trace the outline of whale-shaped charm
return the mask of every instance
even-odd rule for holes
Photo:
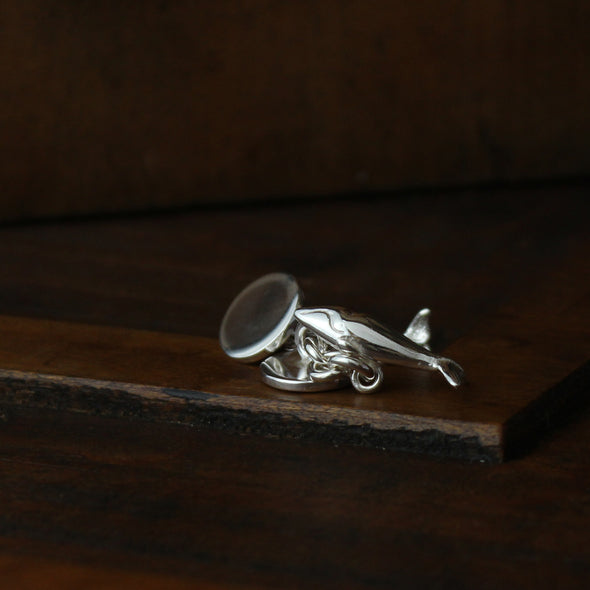
[[[410,367],[440,372],[451,385],[457,387],[464,381],[464,372],[460,365],[452,360],[433,353],[405,335],[395,333],[363,314],[354,313],[341,308],[300,308],[295,313],[295,318],[303,327],[298,336],[298,347],[300,354],[315,357],[319,363],[325,358],[326,364],[333,363],[340,364],[350,375],[352,384],[358,391],[365,392],[374,391],[381,383],[383,374],[379,363],[402,365]],[[313,337],[321,339],[314,342]]]
[[[263,381],[274,388],[298,392],[318,392],[345,387],[352,382],[357,391],[366,392],[373,391],[378,385],[383,376],[379,363],[352,355],[348,352],[338,350],[305,327],[298,324],[294,331],[295,345],[287,346],[285,350],[265,359],[260,366]],[[431,332],[429,323],[430,309],[424,308],[417,313],[403,334],[415,343],[428,347]]]
[[[432,353],[428,347],[430,336],[429,309],[422,309],[414,318],[403,335],[389,330],[377,322],[362,314],[356,314],[341,308],[301,308],[303,295],[294,277],[284,273],[270,273],[247,285],[234,299],[223,317],[219,334],[220,345],[227,355],[243,362],[263,361],[260,366],[263,381],[274,388],[298,392],[317,392],[344,387],[351,383],[356,390],[362,393],[376,391],[383,379],[382,363],[397,364],[441,372],[450,384],[457,387],[463,380],[463,370],[455,361]]]

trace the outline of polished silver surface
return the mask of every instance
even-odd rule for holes
[[[300,324],[329,344],[332,349],[361,360],[370,359],[379,363],[394,364],[440,372],[450,384],[456,387],[462,383],[464,378],[463,369],[455,362],[450,359],[434,354],[424,347],[417,344],[405,335],[394,333],[366,315],[358,314],[339,308],[317,308],[315,309],[300,309],[295,312],[295,317]],[[377,381],[374,386],[363,387],[363,391],[373,391],[381,384]]]
[[[251,362],[265,358],[280,349],[289,336],[293,323],[295,310],[301,305],[302,294],[295,278],[285,273],[273,273],[264,276],[250,284],[238,294],[229,307],[222,321],[219,336],[221,347],[231,357],[244,362]]]
[[[336,347],[318,334],[302,324],[295,332],[295,341],[297,350],[302,359],[310,359],[310,376],[319,380],[325,380],[335,373],[347,376],[357,391],[365,393],[375,390],[381,385],[383,378],[383,373],[379,364],[369,357],[358,354],[353,351]]]
[[[429,308],[425,308],[420,310],[413,319],[404,333],[404,335],[415,343],[423,346],[429,349],[429,342],[431,337],[430,322],[430,316],[431,312]]]
[[[246,362],[265,359],[261,365],[262,380],[277,389],[299,392],[323,391],[351,385],[360,393],[369,393],[377,390],[383,382],[382,364],[394,364],[440,372],[450,384],[456,387],[462,383],[464,378],[463,370],[456,362],[431,352],[428,346],[430,338],[429,309],[419,311],[403,334],[395,333],[364,314],[354,313],[338,307],[301,308],[302,294],[294,277],[284,273],[273,273],[262,277],[247,286],[233,301],[223,319],[220,329],[220,342],[223,349],[230,357]]]
[[[383,373],[380,363],[356,353],[333,347],[327,340],[300,324],[295,331],[295,349],[269,357],[261,365],[262,378],[265,383],[279,389],[302,393],[332,390],[352,384],[355,389],[361,393],[369,393],[379,388],[383,380]],[[424,309],[418,312],[406,330],[405,335],[419,343],[427,344],[430,338],[429,318],[430,310]]]
[[[288,350],[269,357],[261,363],[260,367],[263,382],[278,389],[302,393],[326,391],[346,387],[349,382],[348,377],[335,368],[331,373],[327,371],[320,375],[316,374],[313,369],[313,361],[308,358],[302,358],[296,350]]]

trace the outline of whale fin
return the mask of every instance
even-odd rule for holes
[[[404,334],[408,338],[417,344],[427,347],[431,336],[430,323],[429,324],[430,314],[430,309],[424,308],[418,312],[409,325]]]
[[[435,368],[442,373],[442,374],[451,386],[457,387],[463,383],[464,379],[464,372],[461,366],[453,360],[444,357],[438,359],[434,365]]]

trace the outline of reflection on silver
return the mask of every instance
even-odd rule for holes
[[[228,356],[244,362],[251,362],[265,358],[281,348],[290,335],[290,330],[294,320],[294,312],[301,304],[302,294],[295,278],[285,273],[271,273],[262,277],[251,283],[234,299],[225,314],[221,324],[219,337],[221,346]]]
[[[404,336],[417,344],[429,349],[429,342],[431,337],[431,333],[429,321],[431,312],[429,308],[425,308],[420,310],[413,319],[404,333]]]
[[[264,360],[260,365],[263,382],[278,389],[300,392],[312,392],[325,391],[345,387],[348,383],[347,376],[335,369],[330,373],[326,372],[322,377],[315,374],[312,366],[314,362],[307,358],[302,358],[296,350],[292,350],[279,353]]]
[[[455,387],[463,383],[463,370],[458,364],[450,359],[434,354],[404,335],[396,334],[365,315],[357,314],[338,308],[319,308],[315,309],[300,309],[295,312],[295,316],[302,326],[330,345],[331,349],[319,356],[320,359],[327,358],[334,351],[351,358],[372,368],[380,363],[401,365],[441,372],[448,382]],[[375,369],[373,374],[365,375],[355,367],[349,370],[352,383],[358,391],[365,392],[372,391],[379,387],[381,381]],[[302,356],[309,351],[306,347],[297,347]]]
[[[325,381],[331,378],[335,374],[347,376],[357,391],[364,393],[377,389],[383,380],[383,372],[378,362],[365,355],[355,353],[351,350],[341,347],[334,346],[331,342],[301,322],[300,328],[296,331],[295,338],[297,350],[301,358],[309,359],[311,377],[318,380]]]
[[[414,318],[403,335],[392,331],[365,315],[355,313],[339,308],[301,308],[302,294],[294,278],[284,273],[273,273],[260,278],[248,286],[237,296],[224,316],[220,331],[220,341],[223,349],[231,357],[245,361],[265,359],[260,366],[264,383],[280,389],[299,392],[325,391],[345,386],[350,383],[360,393],[374,392],[383,382],[382,364],[393,364],[440,372],[451,385],[458,386],[463,382],[464,374],[462,368],[453,360],[431,353],[428,347],[430,338],[429,309],[422,309]]]

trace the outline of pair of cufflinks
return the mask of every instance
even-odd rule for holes
[[[464,380],[464,371],[454,360],[432,353],[428,347],[430,337],[429,310],[424,308],[417,314],[403,334],[394,332],[367,316],[336,307],[302,308],[303,295],[295,278],[285,273],[272,273],[259,278],[241,291],[228,308],[220,326],[220,345],[227,355],[243,362],[261,361],[262,380],[267,384],[278,389],[299,392],[313,392],[331,390],[351,385],[360,393],[375,392],[383,382],[383,364],[394,364],[414,368],[440,372],[453,387],[459,386]]]

